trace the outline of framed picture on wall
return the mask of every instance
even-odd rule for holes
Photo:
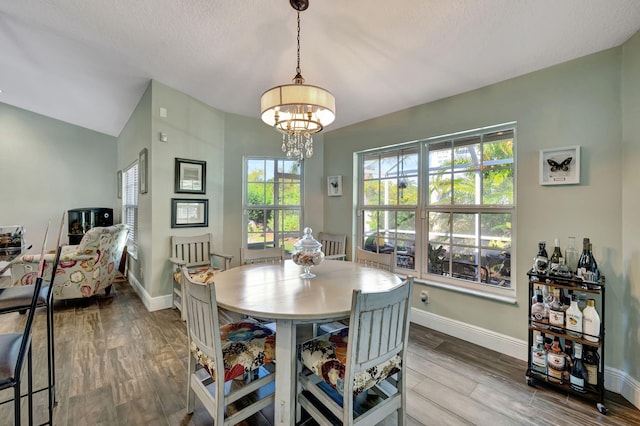
[[[117,198],[120,199],[122,198],[122,191],[123,181],[122,172],[123,171],[119,170],[117,172]]]
[[[148,151],[146,147],[140,151],[139,156],[139,193],[144,194],[148,192]]]
[[[192,160],[177,158],[175,160],[175,193],[183,193],[206,194],[206,189],[205,185],[206,181],[206,162],[204,161]]]
[[[328,196],[342,196],[342,176],[329,176],[327,179],[327,186]]]
[[[580,145],[572,146],[540,150],[539,163],[539,185],[555,185],[580,184]]]
[[[173,198],[171,201],[171,227],[174,228],[197,227],[208,227],[208,199],[179,199]]]

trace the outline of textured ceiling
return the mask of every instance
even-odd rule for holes
[[[272,86],[289,83],[296,72],[296,13],[285,0],[0,0],[0,102],[116,136],[120,133],[151,78],[224,111],[258,118],[260,94]],[[312,0],[308,10],[301,13],[301,69],[307,83],[327,88],[336,96],[337,118],[329,130],[487,85],[622,44],[640,29],[640,0]]]

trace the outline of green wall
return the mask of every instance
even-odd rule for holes
[[[353,152],[511,121],[517,121],[516,172],[517,204],[514,227],[515,244],[513,252],[512,271],[515,284],[517,304],[508,304],[453,291],[430,287],[431,304],[421,304],[417,295],[426,284],[416,284],[414,307],[445,317],[519,339],[527,340],[528,290],[526,273],[531,267],[538,240],[552,241],[558,236],[565,245],[568,236],[591,237],[597,262],[607,277],[607,305],[607,329],[613,329],[622,325],[623,311],[614,308],[622,305],[626,296],[622,290],[621,167],[621,68],[622,48],[616,48],[463,94],[401,111],[325,134],[325,157],[332,160],[325,164],[325,174],[353,175]],[[581,181],[580,185],[544,186],[538,185],[539,149],[581,145]],[[345,186],[345,196],[332,198],[325,206],[325,224],[335,232],[353,234],[356,230],[342,218],[353,215],[353,185]],[[619,368],[624,366],[624,336],[612,332],[607,338],[606,364]]]
[[[640,32],[639,32],[623,46],[622,87],[622,134],[622,226],[623,230],[622,237],[623,257],[622,278],[616,290],[620,295],[621,302],[618,328],[607,327],[612,333],[622,339],[621,348],[624,355],[622,368],[625,372],[640,381],[640,321],[639,317],[640,307],[640,223],[637,216],[640,211],[640,199],[639,195],[640,177]]]

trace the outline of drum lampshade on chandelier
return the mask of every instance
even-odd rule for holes
[[[297,62],[296,73],[292,84],[283,85],[274,87],[263,93],[261,97],[261,120],[283,133],[282,148],[288,158],[296,158],[301,160],[313,156],[313,142],[312,135],[320,131],[335,120],[335,98],[330,92],[320,87],[304,84],[305,81],[301,74],[300,63],[300,12],[306,10],[309,4],[309,0],[290,0],[290,4],[297,12]]]

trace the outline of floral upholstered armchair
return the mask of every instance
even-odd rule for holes
[[[95,227],[86,232],[78,245],[63,246],[54,284],[53,293],[55,299],[70,299],[91,297],[103,289],[108,296],[114,280],[127,238],[128,227],[125,223],[107,227]],[[24,255],[21,260],[12,265],[12,277],[13,285],[31,285],[35,280],[40,259],[40,255]],[[51,268],[54,254],[45,255],[46,269]]]

